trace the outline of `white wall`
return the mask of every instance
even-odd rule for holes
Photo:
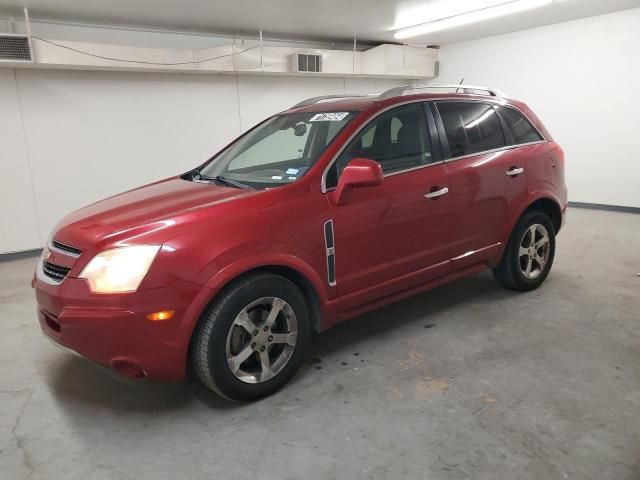
[[[31,180],[29,160],[23,126],[23,120],[15,76],[15,71],[8,69],[0,69],[0,147],[0,181],[2,185],[0,189],[0,253],[5,251],[32,248],[39,244],[37,214],[33,194],[33,185]]]
[[[503,35],[443,46],[440,51],[440,76],[435,83],[459,82],[464,77],[465,83],[491,86],[525,102],[536,112],[565,151],[567,163],[567,179],[570,201],[640,207],[640,91],[638,87],[640,76],[640,8]]]
[[[183,172],[200,163],[239,134],[267,116],[287,108],[306,97],[345,91],[359,93],[378,92],[407,82],[389,80],[180,74],[68,71],[0,68],[0,123],[2,134],[0,145],[0,176],[3,186],[0,190],[0,253],[24,250],[42,246],[54,224],[65,214],[88,203],[142,184]]]

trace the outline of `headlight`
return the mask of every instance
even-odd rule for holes
[[[148,271],[161,246],[127,246],[104,251],[96,255],[85,267],[79,277],[87,280],[93,293],[118,293],[135,291],[138,287]]]
[[[53,237],[49,236],[43,248],[41,253],[40,260],[44,261],[47,260],[49,253],[49,244],[50,246],[52,242],[52,238]]]

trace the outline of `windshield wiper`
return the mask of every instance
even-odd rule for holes
[[[226,177],[220,175],[213,177],[205,176],[198,172],[198,176],[203,179],[209,181],[216,181],[236,188],[247,189],[254,189],[250,186],[245,184]]]

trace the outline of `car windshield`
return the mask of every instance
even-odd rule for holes
[[[293,182],[300,178],[311,168],[334,138],[354,116],[353,112],[313,112],[309,113],[293,113],[274,116],[240,138],[220,154],[194,174],[194,179],[202,181],[217,181],[231,186],[261,189],[279,186]]]

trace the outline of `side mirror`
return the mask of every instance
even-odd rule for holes
[[[355,158],[348,163],[341,175],[333,195],[333,199],[337,205],[345,205],[348,201],[351,191],[356,188],[368,187],[381,185],[383,180],[383,172],[379,163],[373,160],[364,158]]]

